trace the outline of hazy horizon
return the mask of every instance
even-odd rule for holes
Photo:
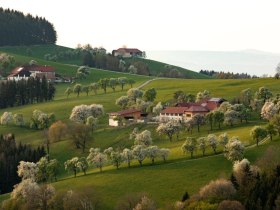
[[[172,50],[157,50],[153,51],[147,51],[147,58],[150,59],[156,60],[176,66],[179,66],[191,70],[198,72],[203,69],[204,70],[209,70],[229,72],[240,73],[247,73],[251,75],[261,76],[265,74],[272,76],[275,74],[275,69],[277,65],[280,61],[280,54],[255,50],[228,51],[198,51],[180,50],[176,51]]]

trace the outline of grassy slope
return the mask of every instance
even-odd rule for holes
[[[0,51],[1,51],[13,54],[25,56],[30,56],[34,58],[35,60],[40,59],[44,59],[44,55],[47,54],[54,54],[61,51],[65,51],[71,49],[66,47],[55,45],[38,45],[36,46],[29,46],[7,47],[0,47]],[[166,64],[157,61],[146,59],[144,59],[144,62],[148,65],[152,75],[158,75],[161,70],[163,69]],[[204,79],[209,79],[209,77],[205,75],[189,70],[180,67],[176,67],[182,74],[188,78],[190,78],[197,79],[195,78]],[[81,60],[60,60],[59,62],[63,63],[80,65],[82,64]],[[31,50],[32,54],[30,55],[27,54],[28,49]]]
[[[84,187],[89,186],[97,190],[107,200],[104,209],[112,209],[119,197],[129,192],[144,191],[150,193],[155,200],[162,206],[169,202],[179,199],[186,189],[191,193],[196,192],[199,188],[210,180],[220,176],[224,176],[229,174],[231,166],[222,156],[214,157],[188,162],[183,162],[189,159],[189,154],[183,154],[180,148],[186,136],[191,135],[184,131],[178,140],[171,143],[164,137],[160,137],[154,131],[156,126],[148,125],[142,125],[141,130],[148,129],[152,131],[153,139],[155,144],[161,147],[166,147],[171,149],[169,160],[172,164],[161,164],[156,166],[146,166],[140,169],[137,163],[132,163],[135,167],[129,171],[124,164],[120,170],[115,170],[110,166],[106,168],[104,173],[100,174],[94,169],[90,172],[91,174],[87,176],[81,176],[76,179],[72,179],[72,175],[66,173],[61,166],[60,179],[66,179],[55,183],[58,189],[68,189],[70,185],[72,189],[80,189]],[[243,80],[236,86],[229,86],[228,83],[239,82],[239,81],[221,80],[162,80],[154,81],[144,88],[152,87],[156,87],[158,94],[158,100],[165,100],[172,97],[172,93],[176,90],[181,89],[189,92],[193,88],[192,92],[200,91],[203,83],[203,89],[207,89],[219,96],[227,98],[233,97],[242,89],[249,87],[255,89],[262,85],[266,85],[277,93],[278,81],[270,79],[263,79],[261,80]],[[55,112],[57,118],[67,121],[71,110],[75,105],[81,104],[100,103],[104,105],[106,111],[114,111],[118,110],[114,102],[117,97],[126,94],[118,89],[114,94],[110,89],[106,95],[100,91],[98,95],[91,95],[87,97],[83,94],[78,98],[72,94],[68,100],[63,93],[66,87],[65,85],[59,85],[57,95],[55,101],[41,104],[37,104],[1,110],[0,115],[5,111],[19,112],[23,113],[27,120],[31,115],[32,111],[36,108],[46,112]],[[89,142],[88,147],[97,147],[106,148],[110,146],[117,147],[129,146],[133,144],[128,138],[133,126],[121,129],[115,128],[105,128],[108,121],[107,115],[101,120],[99,129],[94,134],[94,138]],[[43,141],[41,132],[24,128],[0,126],[0,133],[13,132],[16,134],[17,140],[34,145],[40,145]],[[51,156],[58,159],[62,163],[70,157],[87,155],[82,153],[74,148],[70,141],[65,140],[51,145]],[[238,135],[245,144],[251,144],[252,142],[248,132],[255,123],[251,123],[231,128],[225,128],[221,131],[217,130],[214,131],[217,135],[223,132],[228,132],[229,136]],[[204,136],[208,134],[208,127],[204,126],[199,134],[195,130],[191,136]],[[251,161],[251,156],[257,157],[254,150],[247,154]],[[142,77],[137,77],[138,84],[147,79]],[[195,157],[201,157],[201,152],[197,151]],[[212,150],[207,150],[207,155],[212,155]],[[145,164],[150,165],[150,161],[146,159]],[[161,160],[157,160],[156,163],[161,163]],[[218,87],[224,87],[223,91]]]
[[[257,91],[260,86],[265,86],[275,93],[279,93],[279,81],[275,79],[269,78],[262,79],[249,79],[235,80],[231,79],[227,80],[197,80],[169,79],[163,79],[154,81],[147,85],[144,89],[148,89],[153,87],[157,89],[158,94],[157,101],[166,101],[166,99],[172,99],[175,91],[181,90],[187,93],[190,93],[196,95],[197,92],[205,90],[209,90],[213,97],[223,97],[228,100],[229,100],[239,95],[241,90],[248,88],[252,88],[253,92]]]

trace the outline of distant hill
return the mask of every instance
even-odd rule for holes
[[[0,7],[0,46],[14,46],[23,45],[46,44],[52,44],[56,43],[57,35],[53,25],[48,21],[44,18],[40,17],[33,17],[31,14],[25,15],[21,12],[13,10],[8,9],[4,10],[4,9]]]
[[[280,61],[280,54],[265,52],[254,50],[245,50],[241,51],[147,51],[147,58],[160,61],[167,63],[171,63],[174,65],[180,66],[184,68],[191,69],[198,72],[201,70],[209,70],[229,72],[240,73],[247,73],[253,75],[261,76],[264,74],[274,75],[276,66]]]
[[[181,67],[173,66],[171,62],[170,64],[159,62],[154,60],[146,59],[134,58],[132,59],[127,59],[126,62],[136,61],[140,61],[145,63],[148,67],[150,71],[150,76],[170,77],[174,77],[179,74],[178,78],[179,77],[191,79],[209,79],[210,77]],[[45,45],[23,46],[18,46],[0,47],[0,51],[13,54],[30,57],[34,59],[45,59],[45,55],[49,54],[50,55],[58,55],[64,52],[74,50],[70,48],[57,45],[49,44],[51,45]],[[70,64],[77,65],[82,65],[82,58],[66,59],[60,59],[58,56],[57,62],[60,63]]]

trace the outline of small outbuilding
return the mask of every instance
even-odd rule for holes
[[[109,113],[109,126],[113,126],[116,127],[121,125],[123,123],[120,121],[124,120],[133,122],[136,121],[136,122],[142,119],[143,115],[142,111],[138,109],[127,109],[129,110],[124,110],[117,112],[113,112]]]

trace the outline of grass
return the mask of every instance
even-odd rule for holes
[[[181,90],[187,93],[196,95],[197,92],[201,91],[206,90],[210,91],[212,97],[223,97],[228,100],[230,100],[239,95],[241,91],[247,88],[251,88],[254,92],[258,90],[258,88],[264,86],[270,89],[274,94],[279,93],[279,80],[271,78],[263,78],[261,79],[247,79],[235,80],[231,79],[225,80],[195,80],[173,79],[164,79],[156,80],[148,84],[144,89],[156,88],[158,94],[157,97],[157,101],[166,101],[173,98],[173,95],[175,91]]]

